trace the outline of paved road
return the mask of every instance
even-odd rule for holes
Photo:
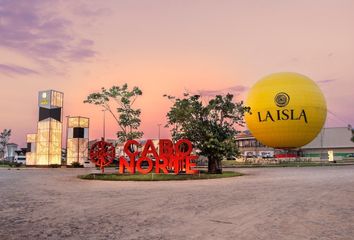
[[[354,166],[336,167],[242,169],[246,176],[227,179],[169,182],[112,182],[79,180],[75,176],[89,170],[81,169],[34,169],[12,170],[0,169],[0,240],[15,239],[148,239],[268,239],[274,240],[298,239],[331,239],[354,239]]]

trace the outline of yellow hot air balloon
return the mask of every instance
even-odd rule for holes
[[[296,73],[285,72],[281,73],[275,73],[265,77],[259,81],[251,88],[245,104],[251,108],[250,112],[245,115],[246,123],[253,136],[263,144],[270,147],[287,149],[300,147],[309,143],[317,136],[325,123],[327,112],[326,102],[324,96],[316,83],[306,76]]]

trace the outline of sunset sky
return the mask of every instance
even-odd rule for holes
[[[137,86],[143,90],[143,96],[137,100],[136,106],[142,109],[142,129],[145,133],[144,138],[156,138],[158,133],[157,123],[166,124],[166,114],[172,104],[161,95],[166,94],[181,96],[184,91],[202,94],[205,98],[220,93],[234,93],[238,101],[244,99],[248,90],[257,80],[273,72],[290,71],[301,73],[316,81],[324,93],[329,111],[326,127],[354,125],[354,1],[350,0],[267,0],[213,0],[144,0],[67,1],[45,0],[0,0],[0,80],[1,84],[0,105],[1,114],[0,129],[9,128],[14,132],[10,141],[24,146],[26,133],[36,133],[38,116],[37,95],[40,90],[53,89],[64,92],[64,115],[80,115],[89,117],[91,121],[90,139],[99,138],[102,134],[102,112],[98,107],[82,103],[87,95],[102,88],[128,83],[130,87]],[[114,138],[118,128],[111,117],[107,115],[107,137]],[[161,137],[169,137],[169,130],[161,128]]]

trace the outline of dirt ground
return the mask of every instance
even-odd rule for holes
[[[282,239],[312,239],[330,240],[337,239],[354,239],[354,166],[338,167],[287,168],[247,169],[238,170],[248,175],[240,177],[223,179],[169,182],[113,182],[80,180],[75,176],[91,171],[86,169],[28,169],[14,170],[0,169],[0,240],[15,239],[136,239],[251,239]]]

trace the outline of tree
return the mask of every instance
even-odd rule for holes
[[[224,157],[235,156],[239,154],[235,138],[238,132],[235,128],[236,125],[243,126],[243,122],[244,113],[250,109],[244,106],[242,101],[237,103],[233,103],[233,94],[228,94],[225,96],[217,95],[206,104],[203,104],[200,95],[193,95],[185,94],[182,99],[164,95],[166,97],[174,102],[174,103],[167,115],[168,121],[167,126],[172,127],[172,138],[175,140],[182,138],[188,138],[196,148],[200,150],[200,154],[208,157],[208,173],[222,173],[222,168],[221,161]]]
[[[118,139],[122,142],[132,139],[138,139],[143,136],[143,132],[138,131],[141,121],[140,119],[141,109],[133,109],[132,107],[136,100],[138,96],[142,96],[142,91],[138,87],[134,87],[132,90],[128,90],[128,85],[124,84],[123,86],[113,86],[109,89],[101,88],[101,92],[91,93],[84,102],[101,106],[105,110],[106,110],[112,115],[120,129],[117,133]],[[113,109],[112,102],[113,102],[118,106],[115,113]]]
[[[4,159],[5,152],[6,148],[6,144],[7,145],[11,135],[11,129],[4,129],[0,134],[0,159]]]

